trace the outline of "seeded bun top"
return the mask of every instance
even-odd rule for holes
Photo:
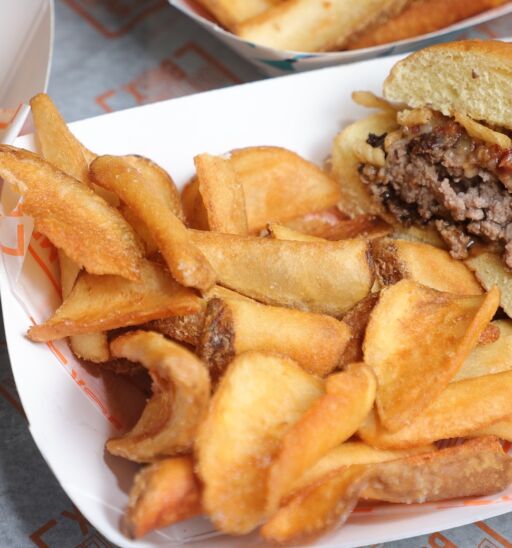
[[[482,121],[490,125],[512,129],[512,44],[496,41],[483,41],[476,40],[455,42],[433,46],[413,53],[395,65],[384,83],[384,97],[390,101],[402,103],[414,108],[428,106],[449,116],[457,112],[463,113],[475,120]]]

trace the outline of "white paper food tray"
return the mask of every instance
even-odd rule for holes
[[[44,237],[37,235],[28,242],[27,233],[21,230],[25,220],[14,213],[0,224],[3,263],[12,273],[24,254],[26,259],[19,281],[10,280],[5,268],[0,268],[0,289],[9,352],[17,386],[35,441],[63,488],[90,522],[109,540],[121,546],[145,547],[181,544],[187,540],[197,540],[201,546],[253,546],[261,544],[256,536],[230,539],[223,536],[211,536],[211,527],[206,519],[195,519],[151,534],[137,542],[128,541],[118,530],[136,465],[104,453],[104,441],[122,428],[123,414],[115,404],[121,395],[127,405],[141,396],[131,383],[119,381],[115,387],[92,375],[76,361],[62,341],[47,345],[31,343],[24,335],[32,321],[40,323],[58,303],[58,282],[55,256]],[[386,58],[228,88],[118,112],[71,124],[71,128],[87,147],[98,153],[122,154],[137,153],[153,159],[170,172],[180,187],[193,173],[193,156],[201,152],[222,153],[231,149],[253,145],[277,145],[287,147],[320,164],[329,153],[333,137],[342,127],[365,114],[364,110],[354,105],[349,98],[354,86],[379,92],[383,80],[396,58]],[[389,505],[357,510],[343,528],[319,539],[316,546],[337,547],[367,545],[433,532],[502,514],[512,510],[512,488],[504,493],[486,498],[421,505]],[[17,146],[34,148],[33,137],[25,136],[15,141]]]
[[[512,13],[512,4],[507,4],[487,11],[435,32],[412,38],[378,46],[351,51],[312,53],[278,50],[258,45],[239,38],[221,27],[191,0],[169,0],[169,3],[191,18],[241,56],[256,66],[265,74],[272,76],[299,72],[343,64],[378,57],[382,57],[414,50],[435,42],[446,41],[453,35],[467,28],[487,22],[504,15]]]
[[[0,7],[0,35],[1,39],[0,56],[0,142],[7,141],[19,132],[28,112],[26,108],[20,112],[21,106],[37,93],[46,91],[47,87],[52,53],[54,16],[53,7],[53,0],[2,0]],[[15,127],[12,126],[15,119]]]

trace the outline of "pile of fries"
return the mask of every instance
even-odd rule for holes
[[[223,26],[241,38],[260,45],[282,50],[305,52],[315,52],[359,49],[401,40],[433,32],[507,2],[508,0],[361,0],[355,1],[348,0],[195,0],[203,7]]]
[[[273,147],[244,148],[221,157],[201,154],[195,158],[196,174],[180,196],[170,176],[152,161],[136,156],[97,156],[76,141],[48,96],[38,95],[31,101],[40,154],[0,145],[0,176],[23,196],[22,209],[60,251],[63,303],[45,323],[31,327],[28,335],[34,342],[66,338],[77,357],[126,374],[144,367],[152,380],[152,394],[135,426],[123,435],[107,441],[106,448],[112,454],[144,465],[135,476],[124,520],[125,533],[137,539],[151,531],[204,513],[219,531],[240,536],[258,528],[265,541],[293,544],[342,524],[359,500],[416,503],[497,493],[512,483],[512,461],[499,440],[512,441],[512,320],[494,319],[501,303],[498,287],[482,287],[466,264],[457,261],[420,231],[400,231],[368,213],[349,218],[338,209],[340,185],[322,170],[289,150]]]

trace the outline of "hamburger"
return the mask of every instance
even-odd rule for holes
[[[477,248],[499,253],[508,269],[512,268],[512,44],[492,41],[464,41],[433,46],[412,54],[394,66],[384,83],[383,90],[385,101],[366,94],[355,98],[366,105],[379,107],[381,111],[349,126],[335,139],[332,162],[334,175],[341,181],[344,211],[351,214],[368,213],[377,214],[398,227],[414,226],[437,231],[454,258],[465,259]]]

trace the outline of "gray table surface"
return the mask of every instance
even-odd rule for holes
[[[162,0],[56,0],[56,35],[49,91],[67,120],[71,121],[155,101],[262,78],[256,70]],[[107,547],[112,545],[83,518],[59,485],[32,440],[12,376],[2,325],[0,334],[0,547]],[[399,548],[426,547],[451,548],[458,547],[512,547],[512,520],[507,515],[463,527],[387,544]],[[512,18],[508,17],[498,22],[475,29],[465,35],[488,37],[507,35],[512,27]]]

